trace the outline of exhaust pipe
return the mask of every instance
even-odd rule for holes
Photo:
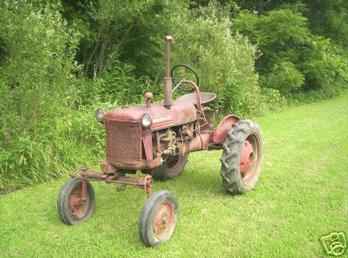
[[[173,101],[172,100],[172,79],[170,74],[171,64],[170,65],[171,57],[171,45],[174,41],[173,37],[169,35],[168,34],[165,38],[166,45],[165,54],[165,67],[164,86],[164,106],[168,109],[170,109]]]

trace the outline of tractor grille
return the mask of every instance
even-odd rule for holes
[[[107,158],[110,163],[123,164],[128,163],[133,163],[136,161],[141,160],[142,156],[141,141],[141,128],[139,124],[120,122],[110,121],[106,121],[106,136],[107,154]]]

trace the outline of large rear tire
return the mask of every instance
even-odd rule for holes
[[[152,176],[155,180],[162,180],[162,181],[170,179],[179,176],[182,172],[188,160],[188,154],[184,154],[186,155],[169,156],[163,163],[160,167],[156,168],[151,172]]]
[[[252,190],[255,186],[259,178],[261,172],[262,150],[262,140],[259,126],[255,123],[249,120],[241,120],[230,130],[223,144],[223,151],[221,159],[221,173],[224,189],[231,194],[240,194]]]

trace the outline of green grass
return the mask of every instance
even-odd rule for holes
[[[172,181],[155,184],[155,190],[168,189],[176,194],[180,207],[180,217],[177,229],[171,241],[156,248],[145,248],[139,240],[137,222],[145,198],[141,191],[131,188],[118,193],[112,185],[94,184],[97,198],[97,209],[95,214],[88,222],[75,226],[62,225],[57,216],[56,205],[57,192],[66,179],[21,190],[0,197],[0,257],[163,257],[326,257],[318,239],[331,231],[343,231],[348,235],[348,93],[338,98],[313,104],[294,107],[279,113],[275,113],[256,119],[263,129],[265,152],[262,176],[255,190],[245,195],[233,197],[225,193],[222,189],[219,171],[219,151],[192,154],[183,175]]]

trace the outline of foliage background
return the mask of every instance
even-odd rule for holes
[[[257,115],[279,108],[288,103],[333,97],[342,91],[348,79],[347,49],[348,35],[348,5],[345,1],[289,0],[276,1],[248,0],[211,1],[205,0],[188,0],[176,1],[154,0],[143,1],[97,0],[19,0],[15,1],[5,0],[0,3],[0,137],[0,191],[9,191],[25,185],[37,183],[55,178],[80,165],[95,164],[103,155],[103,131],[94,120],[94,110],[98,107],[109,107],[141,102],[144,91],[154,91],[157,99],[161,99],[163,36],[170,33],[175,36],[174,62],[191,64],[201,77],[202,90],[217,92],[218,96],[215,108],[223,113],[233,112],[242,115]]]

